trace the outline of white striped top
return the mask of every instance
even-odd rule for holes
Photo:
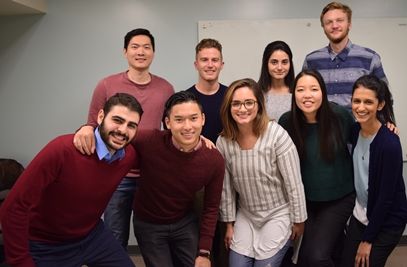
[[[238,207],[242,207],[246,212],[250,212],[254,219],[266,220],[288,206],[290,215],[291,222],[296,223],[304,222],[307,218],[304,189],[301,179],[300,164],[298,154],[295,146],[288,134],[277,122],[270,121],[264,134],[258,138],[254,147],[248,150],[242,150],[236,141],[227,140],[223,137],[219,137],[217,141],[217,147],[225,159],[226,170],[220,207],[220,220],[226,222],[234,222],[236,219],[236,201],[238,198]]]

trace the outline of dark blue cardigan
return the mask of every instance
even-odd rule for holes
[[[374,139],[370,145],[370,159],[369,166],[368,189],[367,217],[369,222],[362,236],[362,241],[373,242],[380,231],[384,229],[392,229],[399,228],[406,225],[407,221],[407,204],[404,180],[402,176],[403,167],[402,152],[400,141],[398,136],[393,133],[384,125],[382,125]],[[352,130],[351,140],[352,144],[352,155],[358,139],[360,129],[360,125],[356,123]]]

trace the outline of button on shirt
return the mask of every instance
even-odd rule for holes
[[[98,126],[95,130],[96,150],[99,160],[104,160],[109,163],[111,163],[115,161],[116,160],[120,160],[125,157],[125,153],[124,148],[118,150],[113,154],[111,154],[106,145],[102,139],[99,131],[99,127]]]

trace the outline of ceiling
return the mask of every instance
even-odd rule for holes
[[[31,14],[42,14],[46,13],[46,5],[45,0],[33,1],[34,0],[29,1],[19,0],[0,0],[0,16],[20,15]]]

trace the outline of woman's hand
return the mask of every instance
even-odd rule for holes
[[[232,222],[228,222],[227,224],[226,222],[226,231],[224,240],[226,249],[228,250],[229,248],[230,247],[234,232],[234,227]]]
[[[300,223],[294,223],[292,227],[292,233],[290,237],[291,240],[294,240],[298,238],[302,235],[303,235],[304,231],[304,222]]]
[[[210,149],[216,148],[215,144],[213,142],[202,135],[200,136],[204,142],[206,147]]]
[[[355,261],[355,267],[369,267],[369,259],[372,246],[372,244],[367,242],[361,242],[359,245],[356,256]]]

